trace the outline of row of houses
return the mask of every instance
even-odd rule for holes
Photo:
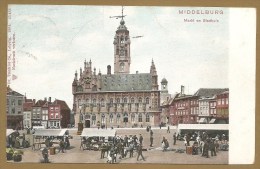
[[[7,128],[17,129],[30,128],[34,126],[42,126],[45,128],[65,128],[73,122],[71,115],[71,111],[66,102],[62,100],[56,99],[52,102],[51,97],[40,100],[36,101],[35,99],[27,99],[27,97],[13,90],[8,86],[7,89],[7,104],[6,108],[7,118]]]
[[[177,125],[181,123],[191,124],[196,123],[214,123],[229,124],[229,88],[200,88],[195,94],[191,95],[186,95],[184,92],[184,86],[181,87],[181,92],[174,95],[170,98],[162,102],[161,106],[162,110],[161,119],[162,123]]]

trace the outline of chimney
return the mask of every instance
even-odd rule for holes
[[[140,73],[138,72],[140,71],[136,71],[136,74]]]
[[[51,97],[49,97],[48,102],[51,102]]]
[[[181,95],[184,95],[184,87],[185,86],[181,85]]]
[[[109,64],[107,67],[107,75],[111,75],[111,66]]]
[[[36,100],[34,98],[33,101],[33,105],[35,105]]]
[[[46,98],[45,96],[44,101],[47,101],[47,97]]]

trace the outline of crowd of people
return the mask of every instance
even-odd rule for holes
[[[209,158],[209,151],[211,156],[216,156],[218,151],[220,150],[224,151],[228,151],[228,146],[229,148],[227,137],[225,134],[222,134],[221,137],[218,133],[215,137],[210,137],[207,132],[196,132],[193,134],[188,133],[184,135],[184,144],[186,147],[186,152],[190,146],[192,151],[191,150],[192,155],[197,155],[201,154],[202,158],[203,157]],[[191,138],[193,138],[193,144],[191,147],[190,145]],[[174,136],[174,138],[176,137],[178,136]]]

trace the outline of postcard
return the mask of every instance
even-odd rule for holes
[[[102,6],[80,5],[29,5],[9,4],[8,9],[7,69],[6,142],[6,162],[11,163],[48,163],[149,164],[253,164],[255,159],[255,85],[256,9],[250,8],[147,6]],[[241,150],[237,147],[247,147],[247,156],[241,156]],[[251,138],[250,144],[245,140]]]

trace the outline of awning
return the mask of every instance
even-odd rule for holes
[[[213,123],[217,120],[213,118],[214,119],[211,119],[209,123]]]
[[[206,119],[204,118],[200,118],[199,123],[206,123]]]
[[[116,130],[114,129],[106,129],[90,128],[84,128],[82,132],[81,137],[106,137],[106,138],[110,137],[114,137],[116,134]]]
[[[65,129],[41,129],[39,130],[35,130],[35,133],[32,135],[37,136],[64,136],[66,132],[68,133],[67,131],[69,130]]]
[[[11,129],[6,129],[6,136],[10,136],[9,135],[15,132],[15,130]]]

